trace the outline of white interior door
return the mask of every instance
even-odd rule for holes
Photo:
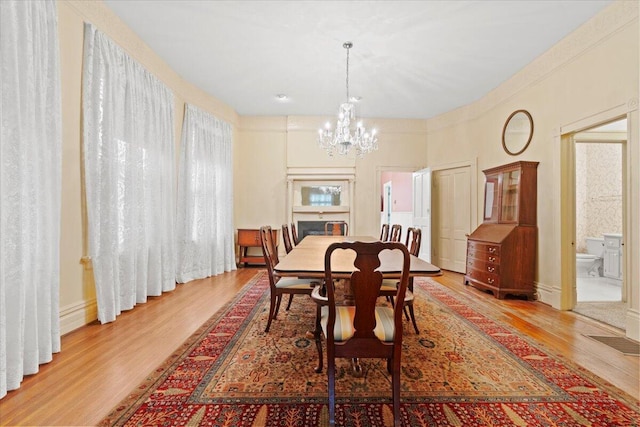
[[[419,257],[431,263],[431,169],[427,168],[413,173],[413,226],[421,229],[422,236],[422,240]]]
[[[434,209],[434,235],[433,262],[441,268],[462,273],[466,271],[466,235],[470,232],[471,224],[471,202],[470,197],[471,185],[470,166],[443,170],[434,172],[433,182],[434,200],[436,205]]]

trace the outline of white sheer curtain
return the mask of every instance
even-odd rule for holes
[[[183,123],[177,209],[177,244],[178,248],[177,281],[182,283],[236,269],[234,247],[233,200],[232,134],[230,125],[195,107],[187,104]]]
[[[175,288],[175,213],[174,100],[170,90],[91,24],[85,24],[83,87],[84,168],[88,222],[89,250],[93,265],[98,307],[98,319],[103,323],[113,321],[120,313],[146,301],[148,296],[155,296]]]
[[[1,115],[0,174],[0,399],[9,391],[19,388],[24,376],[38,372],[39,364],[52,361],[52,354],[60,351],[59,307],[59,271],[61,164],[61,113],[57,15],[55,1],[14,1],[0,0]]]

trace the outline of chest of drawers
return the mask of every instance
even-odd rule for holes
[[[467,261],[465,279],[465,283],[480,289],[492,292],[497,298],[501,299],[508,295],[534,297],[535,293],[534,281],[535,267],[536,237],[537,233],[536,227],[501,224],[483,224],[468,237],[467,248]]]

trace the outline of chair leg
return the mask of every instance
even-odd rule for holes
[[[392,378],[393,411],[394,417],[394,427],[400,427],[401,424],[400,419],[400,370],[399,361],[395,360],[392,360],[393,369]]]
[[[289,294],[289,298],[288,303],[286,309],[286,311],[289,311],[293,298],[294,294]]]
[[[322,335],[322,331],[320,323],[320,315],[321,317],[320,309],[319,305],[316,310],[316,320],[315,329],[313,333],[315,340],[318,353],[318,364],[314,370],[317,373],[321,373],[323,369],[323,357],[321,337]]]
[[[409,321],[410,319],[410,317],[407,311],[406,305],[404,308],[403,306],[403,311],[405,315],[406,320]],[[395,304],[394,298],[390,296],[387,296],[387,299],[391,304],[393,308]]]
[[[335,359],[333,358],[333,354],[330,355],[328,350],[328,364],[327,368],[328,378],[329,407],[329,422],[331,426],[335,426]]]
[[[279,305],[279,296],[277,296],[273,294],[271,294],[271,298],[269,311],[268,320],[265,330],[265,333],[268,333],[269,331],[272,320],[275,316],[275,314],[276,306]]]
[[[408,304],[405,308],[409,307],[408,308],[415,332],[418,334],[420,333],[416,322],[415,315],[414,311],[413,304]]]
[[[410,317],[413,322],[416,333],[419,333],[417,328],[413,311],[413,302],[409,302],[409,308],[410,316],[407,314],[407,303],[403,308],[406,320],[408,321]],[[413,277],[410,277],[407,289],[411,292],[413,293],[414,291],[414,284]]]
[[[403,308],[404,316],[405,314],[405,319],[408,321],[410,318],[409,313],[407,312],[407,308],[406,304]]]
[[[277,314],[279,310],[282,298],[282,295],[278,295],[277,298],[275,309],[273,313],[273,319],[275,319],[277,318]]]

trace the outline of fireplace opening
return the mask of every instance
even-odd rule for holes
[[[298,221],[297,224],[298,235],[300,240],[308,235],[325,235],[325,226],[327,222],[336,222],[334,221]],[[334,225],[333,233],[339,232],[341,234],[347,235],[346,230],[347,223],[340,226],[340,231],[336,230]]]
[[[324,235],[325,233],[324,229],[326,221],[298,221],[297,226],[298,235],[300,240],[308,235]]]

